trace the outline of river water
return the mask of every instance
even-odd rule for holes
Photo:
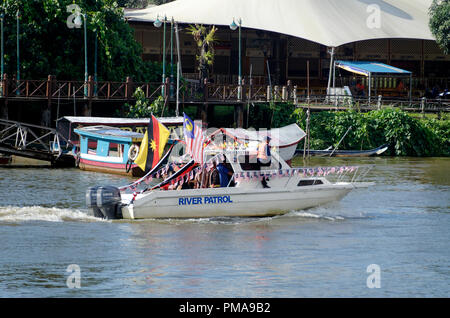
[[[450,158],[380,158],[343,159],[335,158],[310,160],[312,165],[375,165],[363,180],[377,182],[372,188],[355,190],[338,202],[305,211],[293,211],[284,216],[260,218],[233,218],[186,220],[106,221],[89,216],[85,207],[85,190],[90,186],[105,184],[123,185],[132,180],[126,177],[80,171],[76,169],[0,169],[0,297],[280,297],[450,297]]]

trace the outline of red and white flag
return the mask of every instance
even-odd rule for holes
[[[184,133],[186,145],[186,150],[188,154],[190,154],[194,161],[200,164],[203,164],[203,154],[205,137],[201,128],[194,124],[194,122],[184,113]]]

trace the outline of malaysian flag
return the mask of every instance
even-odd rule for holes
[[[205,139],[201,128],[194,124],[194,122],[184,113],[184,122],[183,126],[184,128],[184,133],[186,144],[186,150],[188,154],[190,154],[196,163],[203,164],[203,151],[204,147],[203,146]]]

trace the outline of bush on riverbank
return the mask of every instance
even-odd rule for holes
[[[354,111],[335,112],[331,111],[324,111],[311,114],[310,125],[310,149],[324,149],[332,145],[336,146],[344,135],[349,127],[352,127],[339,146],[339,149],[345,149],[362,150],[375,148],[383,144],[389,144],[389,149],[385,154],[401,156],[450,156],[450,120],[424,119],[416,118],[401,110],[390,108],[362,113]],[[302,109],[296,109],[288,122],[295,118],[300,127],[306,128],[306,115]]]

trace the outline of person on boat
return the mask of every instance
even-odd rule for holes
[[[261,167],[270,166],[271,164],[271,160],[270,143],[271,137],[267,136],[264,141],[260,142],[257,149],[257,160],[258,168],[260,169]]]
[[[217,188],[221,186],[220,177],[220,173],[218,169],[217,170],[217,165],[215,161],[213,161],[213,167],[209,175],[209,187],[213,188]]]
[[[257,165],[259,170],[261,170],[261,167],[270,166],[271,164],[271,160],[270,143],[271,137],[267,136],[264,141],[263,141],[258,145],[257,158]],[[267,184],[267,180],[264,176],[261,181],[263,188],[270,188]]]
[[[364,94],[365,86],[360,82],[362,81],[358,80],[356,86],[357,95],[360,96],[364,96]]]
[[[225,158],[223,162],[218,164],[217,166],[217,170],[219,171],[220,182],[220,186],[223,187],[228,187],[230,179],[228,178],[233,175],[232,171],[229,170],[225,165]]]

